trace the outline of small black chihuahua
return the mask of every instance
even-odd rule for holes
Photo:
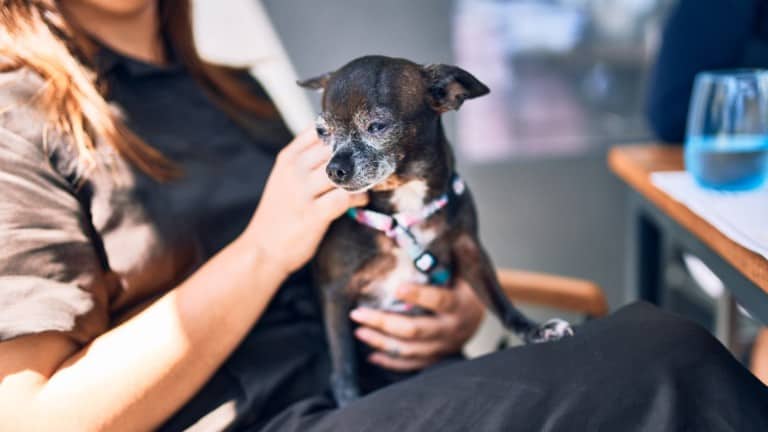
[[[319,250],[315,264],[315,277],[323,295],[325,318],[333,365],[332,388],[339,405],[345,405],[359,396],[354,339],[348,313],[357,304],[379,309],[414,314],[430,313],[398,301],[395,297],[397,287],[406,283],[427,283],[449,287],[453,277],[466,280],[486,306],[511,330],[528,342],[541,342],[559,339],[573,333],[567,322],[555,319],[540,326],[527,318],[510,303],[500,288],[493,265],[478,239],[476,213],[471,195],[455,171],[453,154],[443,130],[440,114],[460,107],[464,101],[490,93],[489,89],[472,75],[459,67],[439,64],[423,66],[404,59],[367,55],[352,61],[337,71],[299,82],[300,86],[323,91],[322,113],[317,120],[317,133],[334,151],[326,169],[328,176],[336,185],[349,191],[369,191],[371,203],[364,209],[352,209],[332,225]]]

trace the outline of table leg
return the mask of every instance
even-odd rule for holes
[[[736,300],[732,294],[726,289],[717,300],[715,319],[715,335],[721,342],[725,346],[733,353],[739,353],[741,349],[738,336],[738,326],[739,312]]]
[[[640,299],[659,305],[662,298],[661,292],[664,282],[663,248],[662,231],[654,222],[651,217],[644,212],[638,197],[633,192],[630,201],[630,208],[628,213],[630,220],[628,224],[629,236],[628,244],[635,246],[628,249],[632,252],[628,255],[627,269],[628,281],[627,301]]]

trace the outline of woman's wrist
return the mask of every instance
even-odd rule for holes
[[[284,263],[284,260],[280,258],[280,253],[285,253],[285,251],[277,251],[275,247],[270,248],[270,245],[264,244],[263,240],[259,239],[248,238],[248,234],[244,233],[233,242],[232,246],[236,251],[235,255],[239,257],[248,271],[261,281],[267,280],[276,282],[277,287],[290,275],[291,271]]]

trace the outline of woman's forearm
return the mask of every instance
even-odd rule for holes
[[[161,424],[194,395],[234,349],[259,318],[287,275],[302,266],[310,259],[331,222],[349,208],[367,204],[367,194],[350,194],[334,187],[325,174],[324,165],[330,155],[330,148],[319,140],[312,129],[307,129],[280,152],[250,224],[236,241],[225,248],[185,281],[142,311],[103,334],[80,351],[67,336],[54,332],[26,336],[0,343],[0,430],[150,430]]]
[[[37,392],[35,407],[42,430],[67,430],[70,425],[79,430],[103,429],[114,430],[149,430],[159,425],[196,393],[236,346],[261,315],[285,276],[248,243],[236,241],[218,254],[184,282],[137,315],[94,340],[91,344],[68,359]]]

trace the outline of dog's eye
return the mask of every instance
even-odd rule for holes
[[[379,132],[387,128],[387,124],[380,122],[371,122],[366,130],[370,133],[374,133]]]
[[[319,137],[325,137],[329,136],[329,132],[326,128],[321,126],[317,126],[316,128],[316,132]]]

